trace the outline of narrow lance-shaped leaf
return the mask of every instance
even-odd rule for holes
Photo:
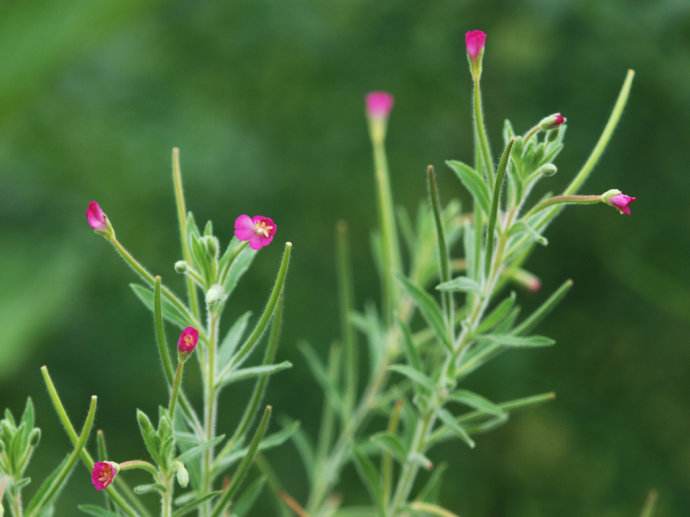
[[[486,183],[480,174],[468,165],[462,162],[453,160],[450,160],[445,162],[455,173],[461,182],[473,197],[474,201],[480,208],[485,215],[489,215],[490,199],[490,195]]]
[[[281,294],[285,285],[292,247],[292,242],[286,242],[280,266],[273,287],[266,305],[256,325],[251,333],[232,359],[230,363],[233,367],[239,366],[252,352],[267,329],[270,321],[273,316]]]
[[[569,279],[564,282],[548,299],[527,318],[514,329],[513,333],[517,335],[523,334],[530,331],[550,313],[558,304],[562,300],[573,285],[573,281]]]
[[[445,426],[464,442],[471,448],[475,448],[475,443],[466,431],[446,409],[440,409],[437,414]]]
[[[266,406],[263,416],[251,441],[246,455],[231,478],[231,483],[222,493],[218,501],[212,510],[211,517],[219,517],[231,503],[233,498],[241,487],[257,452],[261,441],[268,428],[272,410],[271,406]]]
[[[423,373],[409,366],[403,365],[392,365],[387,369],[401,374],[413,381],[416,384],[424,388],[428,391],[431,392],[435,391],[435,385],[432,379],[427,376]]]
[[[75,466],[84,447],[88,440],[94,423],[97,404],[97,396],[92,396],[86,418],[80,434],[72,452],[61,466],[51,477],[47,479],[28,504],[26,511],[27,517],[31,517],[38,516],[43,509],[50,505],[63,488]]]
[[[435,300],[427,293],[410,282],[407,278],[400,276],[399,279],[407,292],[411,296],[424,318],[430,326],[440,341],[450,350],[452,350],[452,345],[445,325],[443,316],[439,307]]]

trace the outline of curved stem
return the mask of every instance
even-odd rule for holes
[[[174,422],[174,416],[176,403],[180,389],[184,368],[184,360],[179,359],[176,367],[174,379],[172,385],[169,406],[169,410],[170,418],[171,422]]]

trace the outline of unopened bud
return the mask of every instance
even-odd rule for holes
[[[183,274],[187,272],[188,268],[188,264],[184,260],[180,260],[176,262],[175,261],[174,267],[175,271],[180,274]]]
[[[539,126],[542,130],[549,130],[557,128],[567,122],[567,118],[560,113],[555,113],[544,118],[540,121]]]
[[[176,470],[175,472],[177,481],[181,488],[187,488],[189,481],[189,474],[183,463],[179,461],[175,461],[174,465]]]
[[[601,195],[601,201],[604,203],[617,209],[621,215],[625,215],[630,216],[631,214],[630,204],[631,204],[638,199],[635,197],[624,194],[619,189],[611,189]]]
[[[222,285],[218,284],[213,284],[206,293],[205,300],[207,305],[212,306],[224,302],[227,296],[224,289]]]
[[[555,175],[558,169],[555,165],[551,163],[547,163],[538,168],[536,172],[539,176],[548,177]]]

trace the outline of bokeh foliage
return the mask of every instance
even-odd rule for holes
[[[32,468],[38,471],[62,455],[67,445],[40,382],[38,367],[48,362],[69,407],[95,392],[101,401],[97,424],[107,432],[111,450],[122,458],[143,454],[136,438],[135,407],[152,410],[165,392],[158,373],[150,319],[126,286],[132,277],[107,246],[90,234],[82,216],[88,199],[99,199],[117,227],[119,237],[156,272],[182,288],[171,266],[178,253],[169,161],[170,147],[180,145],[189,201],[199,220],[211,219],[230,236],[232,219],[239,213],[267,213],[278,221],[280,238],[296,242],[287,298],[283,356],[297,366],[273,382],[268,396],[276,411],[300,419],[313,430],[321,397],[294,345],[303,336],[320,345],[324,355],[337,327],[332,254],[334,221],[345,217],[351,224],[358,302],[371,298],[377,287],[369,254],[368,231],[375,223],[373,184],[362,97],[369,89],[388,89],[397,96],[388,138],[394,192],[399,203],[412,209],[424,195],[424,166],[450,158],[471,159],[470,86],[463,51],[464,30],[480,27],[489,33],[483,85],[487,120],[497,141],[504,115],[521,131],[549,112],[561,111],[569,117],[568,142],[553,189],[563,186],[594,143],[627,68],[638,71],[629,108],[608,152],[584,191],[598,193],[615,186],[639,197],[632,218],[617,217],[607,207],[572,208],[549,230],[550,246],[537,252],[529,265],[541,274],[546,293],[571,276],[576,287],[542,331],[558,340],[558,347],[529,356],[506,356],[472,381],[495,400],[554,388],[558,401],[519,416],[503,429],[480,439],[475,452],[453,444],[436,455],[452,464],[444,482],[446,505],[464,515],[499,516],[597,515],[611,517],[637,514],[649,486],[660,489],[659,515],[684,515],[690,506],[690,374],[690,283],[686,272],[690,248],[687,128],[690,124],[690,5],[686,0],[634,1],[521,1],[349,2],[248,0],[227,2],[102,0],[10,2],[4,2],[0,19],[0,267],[3,289],[0,299],[0,405],[19,411],[28,393],[33,397],[44,438]],[[238,312],[249,305],[258,310],[270,285],[280,245],[263,252],[229,305]],[[287,447],[270,455],[294,498],[304,498],[304,480],[292,474],[296,455]],[[77,500],[97,500],[83,471],[76,471],[58,514],[70,516]],[[342,481],[345,497],[352,502],[366,499],[350,470]],[[233,418],[246,394],[239,390],[224,399],[225,419]],[[441,180],[444,198],[464,195],[449,171]]]

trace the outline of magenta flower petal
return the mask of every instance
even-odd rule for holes
[[[564,116],[560,113],[556,113],[554,116],[554,122],[555,126],[559,126],[563,124],[567,121],[566,117]]]
[[[234,225],[235,233],[235,237],[239,239],[244,241],[249,240],[254,233],[254,224],[251,217],[245,214],[242,214],[236,218]]]
[[[466,33],[465,38],[466,46],[466,50],[470,60],[474,61],[484,50],[487,36],[486,33],[480,30],[472,30],[467,32]]]
[[[86,213],[87,222],[92,229],[96,231],[102,231],[106,230],[107,226],[107,217],[106,215],[100,206],[96,201],[90,201],[87,208]]]
[[[104,461],[102,462],[96,462],[93,467],[91,475],[91,482],[97,491],[101,491],[105,489],[113,482],[119,471],[119,465],[116,463],[108,461]]]
[[[277,226],[271,218],[265,216],[257,215],[251,218],[246,215],[240,215],[235,222],[235,235],[239,240],[248,241],[249,245],[252,249],[257,250],[270,244],[275,236],[277,230]]]
[[[392,94],[384,91],[374,91],[367,94],[366,99],[366,109],[368,117],[377,118],[387,118],[392,110],[394,102],[394,98]]]
[[[631,214],[630,204],[631,204],[638,199],[635,197],[626,195],[622,193],[613,196],[608,199],[608,203],[612,206],[618,209],[620,214],[630,216]]]
[[[177,346],[179,352],[187,354],[193,352],[196,347],[198,343],[199,337],[199,333],[197,329],[193,327],[189,326],[184,329],[181,333],[178,339]]]

